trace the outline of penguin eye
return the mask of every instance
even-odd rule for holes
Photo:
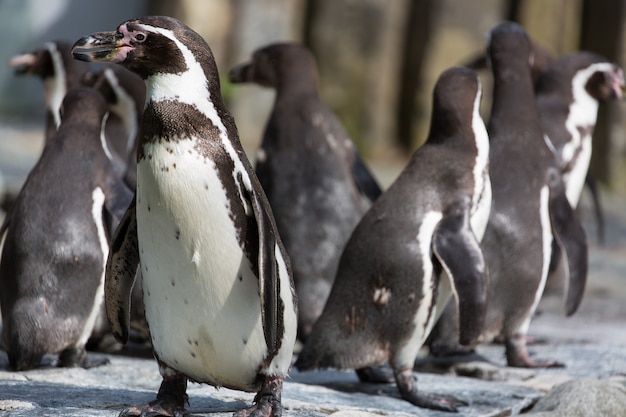
[[[134,38],[135,38],[136,41],[141,42],[145,41],[146,37],[147,36],[143,33],[140,32],[136,34]]]

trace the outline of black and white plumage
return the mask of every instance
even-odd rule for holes
[[[551,360],[531,359],[527,352],[526,337],[531,319],[543,293],[552,256],[553,240],[558,245],[566,260],[569,282],[566,304],[566,315],[574,314],[579,305],[584,292],[587,270],[587,245],[584,231],[566,197],[565,188],[555,157],[545,141],[540,116],[536,106],[531,71],[532,48],[528,37],[522,27],[514,23],[506,22],[495,27],[490,33],[488,52],[494,79],[493,107],[487,128],[490,136],[490,174],[493,191],[493,205],[482,244],[489,273],[489,301],[483,339],[489,340],[496,336],[504,337],[507,361],[510,366],[531,367],[555,366],[559,363]]]
[[[139,129],[145,103],[145,84],[142,79],[133,73],[118,65],[111,64],[97,73],[91,72],[84,77],[84,83],[92,86],[100,91],[109,103],[110,115],[107,121],[105,133],[116,167],[130,188],[135,190],[136,184],[137,156]]]
[[[276,90],[274,105],[266,125],[261,145],[257,153],[256,172],[274,212],[279,231],[291,260],[298,302],[298,334],[301,341],[305,340],[322,311],[336,273],[339,256],[354,227],[370,205],[363,198],[364,194],[373,202],[381,193],[380,188],[361,158],[338,118],[320,98],[318,88],[319,77],[314,56],[306,47],[295,43],[276,43],[255,51],[251,62],[234,67],[229,74],[231,82],[253,82]]]
[[[105,266],[111,233],[108,219],[120,219],[131,200],[131,193],[113,172],[111,164],[105,153],[106,144],[102,130],[107,113],[106,103],[99,93],[92,89],[78,88],[68,92],[61,106],[61,122],[57,130],[47,140],[41,156],[29,174],[9,214],[2,225],[2,235],[6,234],[0,265],[0,294],[3,322],[2,336],[12,369],[21,370],[36,367],[45,353],[60,353],[59,366],[87,366],[85,344],[93,329],[103,299]]]
[[[579,52],[560,57],[550,62],[541,74],[535,89],[537,107],[541,116],[542,124],[548,143],[554,150],[562,173],[568,199],[573,208],[577,207],[588,170],[592,151],[592,135],[595,127],[599,103],[622,98],[622,90],[624,86],[624,77],[623,70],[599,55],[587,52]]]
[[[296,309],[289,260],[278,234],[269,203],[239,142],[234,121],[222,101],[217,70],[210,48],[199,35],[174,18],[153,16],[124,22],[115,31],[96,33],[78,40],[73,49],[74,56],[82,60],[119,63],[144,79],[148,91],[138,154],[136,203],[129,208],[116,233],[108,263],[105,295],[108,315],[115,335],[124,342],[128,334],[129,296],[137,266],[142,270],[146,316],[163,380],[156,400],[146,406],[129,408],[121,415],[136,415],[145,412],[181,415],[184,411],[187,380],[257,392],[253,408],[240,411],[238,415],[280,415],[282,382],[289,369],[296,335]]]
[[[477,75],[467,68],[453,68],[442,73],[435,87],[430,133],[424,145],[417,150],[399,177],[376,201],[356,227],[341,257],[335,282],[324,310],[297,359],[296,366],[301,370],[320,368],[358,368],[380,364],[388,360],[394,371],[396,382],[403,398],[419,406],[453,411],[460,403],[451,398],[419,395],[412,371],[416,355],[453,292],[456,296],[461,320],[461,341],[472,344],[481,332],[486,306],[487,275],[479,242],[485,229],[491,203],[491,196],[488,166],[489,143],[486,130],[479,113],[481,90]]]

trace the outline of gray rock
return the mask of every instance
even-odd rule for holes
[[[548,394],[537,402],[528,416],[537,417],[584,417],[591,416],[614,417],[623,417],[626,409],[626,387],[618,382],[607,380],[599,380],[591,378],[582,378],[566,382],[557,386]]]

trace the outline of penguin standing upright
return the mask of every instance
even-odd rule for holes
[[[592,151],[592,135],[595,127],[599,103],[622,98],[622,90],[624,86],[624,75],[622,69],[600,56],[587,52],[579,52],[564,56],[552,61],[544,70],[537,83],[536,90],[536,103],[541,118],[543,129],[548,138],[550,146],[554,149],[566,189],[566,195],[573,208],[577,207],[588,170]]]
[[[119,63],[144,79],[147,89],[147,100],[142,123],[138,155],[136,196],[117,229],[108,262],[105,295],[108,316],[117,339],[124,341],[128,339],[129,296],[138,265],[142,271],[145,309],[154,351],[163,380],[156,400],[144,406],[127,408],[120,415],[183,415],[188,380],[247,391],[257,391],[253,407],[236,413],[240,416],[278,416],[281,412],[282,384],[290,365],[296,336],[297,314],[289,260],[279,236],[270,206],[239,141],[235,124],[221,97],[217,68],[209,46],[199,35],[176,19],[158,16],[150,16],[121,23],[116,31],[95,33],[77,41],[73,49],[75,58],[88,61]]]
[[[531,73],[532,51],[531,44],[523,28],[515,23],[505,22],[491,30],[487,49],[494,78],[493,106],[487,128],[490,138],[490,174],[493,192],[493,203],[482,245],[489,274],[489,300],[482,340],[489,340],[496,336],[504,337],[508,365],[522,367],[539,367],[560,366],[558,362],[552,360],[532,359],[528,355],[526,337],[532,316],[542,295],[548,274],[554,240],[566,258],[569,283],[566,304],[567,316],[575,312],[583,296],[587,270],[587,246],[584,231],[565,195],[565,189],[555,157],[544,139],[540,116],[536,106]],[[441,318],[453,323],[455,319],[450,313]]]
[[[43,79],[45,92],[44,98],[46,111],[45,134],[46,138],[50,137],[57,129],[61,122],[60,110],[63,99],[68,91],[81,85],[83,75],[91,69],[88,64],[74,60],[71,55],[71,45],[64,41],[50,41],[34,52],[16,55],[8,62],[18,75],[34,75]]]
[[[273,108],[266,126],[261,146],[257,153],[256,172],[271,205],[279,231],[291,260],[298,303],[298,337],[304,342],[323,308],[336,273],[339,256],[354,227],[368,208],[368,203],[362,198],[361,189],[372,202],[381,194],[380,187],[367,168],[337,117],[318,95],[318,75],[314,56],[307,48],[295,43],[276,43],[254,51],[252,62],[234,67],[229,74],[231,82],[254,82],[260,85],[275,88],[276,94]]]
[[[101,130],[107,115],[107,106],[101,95],[93,89],[77,88],[68,92],[61,106],[61,122],[57,130],[46,142],[42,154],[27,178],[10,213],[1,228],[6,234],[0,265],[0,300],[3,320],[2,337],[11,368],[21,370],[36,367],[45,353],[59,353],[59,366],[88,366],[84,346],[90,335],[103,299],[105,262],[108,254],[108,240],[112,232],[107,226],[107,219],[121,217],[131,200],[131,193],[113,172],[111,164],[104,151],[105,144]]]
[[[473,71],[465,68],[452,68],[441,74],[434,89],[431,129],[425,144],[417,150],[399,177],[375,202],[356,227],[342,253],[335,282],[324,310],[294,365],[300,370],[319,368],[359,368],[389,362],[394,371],[397,386],[403,398],[418,406],[452,411],[461,403],[452,398],[419,394],[412,370],[418,352],[433,326],[438,315],[454,292],[456,296],[461,320],[461,341],[468,344],[473,343],[481,332],[486,306],[486,271],[479,242],[484,232],[491,203],[491,196],[488,166],[489,143],[486,130],[479,113],[481,90],[479,79]]]
[[[90,73],[84,77],[84,82],[99,90],[105,97],[109,104],[110,112],[105,131],[107,141],[117,168],[127,184],[133,190],[136,186],[136,156],[138,145],[139,128],[145,102],[145,82],[135,74],[118,65],[111,64],[98,73]]]

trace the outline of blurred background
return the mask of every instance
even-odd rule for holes
[[[49,40],[64,39],[72,42],[95,31],[112,30],[124,20],[148,14],[162,14],[176,17],[201,34],[213,49],[222,78],[222,91],[237,123],[242,141],[251,159],[258,146],[273,99],[273,91],[249,85],[231,86],[225,77],[232,66],[248,60],[255,49],[276,41],[293,40],[307,45],[317,57],[320,74],[321,96],[337,113],[364,157],[372,165],[384,184],[388,184],[403,167],[408,157],[421,143],[428,131],[432,88],[438,75],[450,66],[467,64],[483,55],[488,31],[504,19],[520,22],[532,38],[556,56],[582,49],[596,52],[622,65],[626,62],[625,37],[625,0],[202,0],[117,0],[95,1],[65,0],[0,0],[0,35],[4,40],[0,46],[0,170],[8,187],[20,182],[39,154],[44,119],[43,88],[40,81],[31,77],[16,77],[7,63],[13,55],[34,50]],[[626,196],[626,108],[622,102],[601,106],[598,125],[594,134],[592,173],[601,184],[603,192]],[[481,111],[486,119],[489,113],[490,73],[483,69],[480,74],[485,90]]]

